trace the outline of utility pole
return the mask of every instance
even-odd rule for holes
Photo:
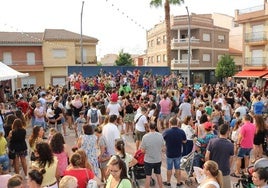
[[[187,11],[188,21],[188,56],[187,71],[187,78],[188,76],[187,81],[188,87],[190,84],[190,71],[191,55],[191,47],[190,49],[191,45],[191,34],[190,30],[191,26],[190,23],[191,25],[190,21],[190,17],[188,9],[187,5],[186,7],[185,7]]]
[[[83,24],[82,21],[83,17],[83,13],[84,1],[82,1],[81,16],[81,21],[80,19],[81,23],[80,22],[81,29],[80,42],[81,56],[81,64],[83,68],[83,60],[84,62],[83,57],[83,37],[82,30],[83,26],[82,28]]]

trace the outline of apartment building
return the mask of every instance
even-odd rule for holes
[[[267,60],[268,54],[268,37],[267,33],[268,25],[268,4],[267,0],[264,0],[264,4],[257,6],[235,11],[235,16],[236,22],[243,25],[243,70],[234,76],[240,78],[246,78],[249,82],[253,82],[260,86],[264,86],[267,78],[268,78],[268,58]]]
[[[215,70],[218,61],[221,56],[229,53],[229,29],[224,28],[214,25],[212,17],[204,15],[193,14],[189,16],[190,19],[190,23],[187,15],[177,16],[172,16],[171,19],[171,60],[171,70],[184,78],[187,78],[188,67],[188,63],[190,63],[190,83],[212,83],[216,81],[215,76]],[[145,59],[144,64],[148,66],[167,66],[166,57],[166,42],[165,23],[163,22],[158,24],[153,28],[147,32],[147,59]],[[188,62],[188,49],[190,45],[190,58]],[[188,27],[190,24],[190,36],[188,36]]]
[[[80,34],[61,29],[47,29],[43,32],[38,33],[32,32],[27,33],[23,32],[0,32],[0,60],[14,69],[25,73],[29,73],[29,77],[17,79],[17,83],[9,84],[19,88],[21,87],[36,86],[61,85],[65,85],[67,80],[68,66],[81,66],[81,38]],[[83,66],[97,66],[96,47],[98,40],[95,38],[83,35]]]

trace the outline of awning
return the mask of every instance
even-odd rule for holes
[[[267,73],[268,75],[268,70],[244,70],[245,71],[241,71],[239,72],[235,75],[232,77],[243,78],[260,78],[267,75],[268,77]]]

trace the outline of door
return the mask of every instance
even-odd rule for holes
[[[262,65],[264,61],[263,60],[263,50],[252,50],[252,59],[251,64],[253,65],[260,66]]]

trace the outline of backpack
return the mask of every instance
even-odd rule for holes
[[[145,154],[143,153],[141,149],[137,150],[134,156],[134,157],[137,161],[137,164],[140,165],[144,165],[144,158]]]
[[[97,123],[98,121],[98,116],[97,109],[95,110],[91,109],[91,113],[90,120],[91,118],[91,123]]]

